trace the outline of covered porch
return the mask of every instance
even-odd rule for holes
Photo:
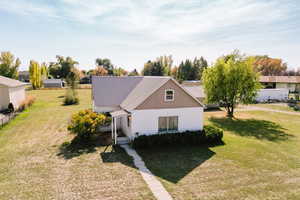
[[[112,118],[111,125],[111,131],[112,143],[113,145],[120,144],[126,144],[130,142],[130,135],[131,131],[130,122],[131,117],[130,113],[124,110],[116,110],[118,111],[114,111],[110,112],[111,118]]]

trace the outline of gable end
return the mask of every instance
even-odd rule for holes
[[[196,107],[202,107],[202,104],[197,100],[193,97],[178,84],[174,81],[175,80],[170,79],[158,89],[154,92],[148,97],[139,105],[135,108],[136,110],[153,109],[164,109],[175,108]],[[165,98],[165,91],[167,90],[173,90],[174,92],[174,100],[170,101],[166,101]]]

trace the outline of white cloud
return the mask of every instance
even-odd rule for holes
[[[30,15],[48,17],[58,17],[58,15],[56,15],[55,9],[52,7],[47,5],[39,4],[35,2],[26,1],[18,0],[13,0],[15,1],[9,0],[1,0],[0,3],[0,10],[3,10],[9,12],[15,13],[21,15]]]
[[[190,37],[197,36],[201,41],[201,37],[207,37],[208,33],[211,36],[225,28],[230,29],[238,26],[243,27],[251,26],[252,23],[257,26],[269,26],[273,21],[282,20],[288,16],[288,8],[274,1],[267,1],[239,0],[235,1],[225,0],[214,1],[194,0],[160,0],[154,1],[146,0],[142,1],[128,0],[115,1],[113,0],[60,0],[57,4],[55,8],[49,4],[41,4],[34,1],[19,1],[2,0],[0,3],[0,9],[4,9],[10,11],[21,14],[43,15],[47,17],[57,17],[78,23],[87,24],[97,27],[99,24],[107,26],[108,29],[112,29],[120,33],[142,35],[147,38],[159,41],[178,43],[189,40]]]

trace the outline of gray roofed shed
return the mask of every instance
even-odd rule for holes
[[[0,84],[8,87],[17,87],[26,85],[29,83],[26,83],[13,79],[2,76],[0,76]]]
[[[60,79],[45,79],[43,82],[44,87],[47,88],[62,88],[63,86],[63,81]]]

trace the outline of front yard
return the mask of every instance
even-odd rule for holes
[[[104,199],[154,199],[151,193],[138,172],[133,166],[131,158],[124,152],[118,149],[116,153],[103,153],[105,148],[100,146],[96,146],[86,149],[81,149],[77,152],[69,152],[63,150],[65,142],[71,141],[73,136],[68,134],[66,129],[67,123],[72,113],[91,107],[91,95],[90,90],[78,90],[81,104],[73,106],[62,106],[63,95],[65,94],[64,90],[41,90],[39,91],[30,91],[29,94],[36,97],[37,101],[28,111],[24,112],[2,129],[0,129],[0,199],[35,199]],[[106,151],[111,152],[111,148]]]
[[[294,116],[278,113],[274,113],[259,111],[246,111],[237,114],[238,119],[232,120],[225,118],[224,112],[207,112],[205,124],[213,124],[225,130],[224,139],[225,145],[213,147],[181,147],[145,150],[139,150],[147,166],[161,181],[175,199],[199,199],[203,200],[222,199],[228,200],[251,199],[276,199],[280,200],[289,199],[300,200],[300,153],[299,149],[300,143],[300,116]]]
[[[179,147],[144,150],[138,150],[147,166],[160,180],[174,199],[181,200],[196,199],[207,200],[218,199],[232,200],[247,199],[251,200],[258,199],[288,199],[295,200],[300,199],[300,116],[260,111],[242,111],[236,114],[237,119],[231,120],[225,118],[224,112],[205,112],[205,123],[215,125],[225,130],[224,139],[224,145],[212,147]],[[0,130],[0,199],[134,199],[154,199],[149,189],[138,172],[134,167],[131,159],[124,151],[117,149],[111,154],[111,147],[104,153],[105,147],[96,145],[73,152],[65,148],[74,136],[68,134],[66,127],[72,113],[91,107],[90,90],[78,90],[81,104],[73,106],[62,106],[64,90],[50,90],[30,91],[29,94],[36,97],[37,101],[29,110],[24,112]]]

